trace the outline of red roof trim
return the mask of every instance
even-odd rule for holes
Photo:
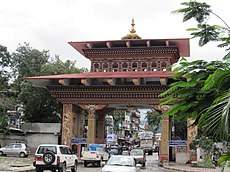
[[[27,80],[46,79],[85,79],[89,78],[93,79],[106,78],[158,78],[160,77],[165,78],[170,77],[174,75],[171,71],[171,73],[167,72],[88,72],[86,73],[67,74],[56,75],[44,76],[25,77],[24,79]]]

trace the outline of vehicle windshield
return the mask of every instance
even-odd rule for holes
[[[51,151],[56,154],[57,152],[57,150],[55,146],[40,146],[37,152],[39,154],[43,154],[48,151]]]
[[[113,156],[111,157],[110,158],[107,163],[107,165],[111,165],[124,166],[128,166],[132,167],[135,166],[134,160],[130,157],[124,157],[118,156],[120,157]]]
[[[131,156],[142,156],[143,155],[143,151],[141,150],[132,150],[130,153]]]

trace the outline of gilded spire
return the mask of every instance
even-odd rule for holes
[[[136,31],[134,27],[135,26],[134,19],[133,17],[132,20],[132,21],[130,33],[136,33]]]
[[[128,34],[120,39],[141,39],[141,37],[139,37],[136,33],[136,31],[134,27],[135,26],[134,19],[133,17],[132,20],[130,34]]]

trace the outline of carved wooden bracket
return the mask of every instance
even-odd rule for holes
[[[59,84],[65,85],[69,85],[70,83],[70,79],[60,79],[58,80]]]
[[[81,79],[81,83],[85,85],[85,86],[89,86],[91,84],[91,80],[89,79]]]
[[[140,79],[138,78],[133,78],[133,83],[136,85],[140,85]]]
[[[152,108],[159,112],[164,113],[168,111],[171,106],[169,105],[161,105],[163,106],[157,105],[150,105]]]
[[[80,108],[87,110],[92,111],[95,110],[93,111],[97,110],[100,110],[106,107],[108,105],[101,105],[89,104],[85,104],[83,105],[79,105],[79,107],[82,107]]]

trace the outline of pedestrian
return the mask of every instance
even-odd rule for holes
[[[219,157],[217,153],[214,153],[213,158],[213,163],[216,167],[217,166]]]

